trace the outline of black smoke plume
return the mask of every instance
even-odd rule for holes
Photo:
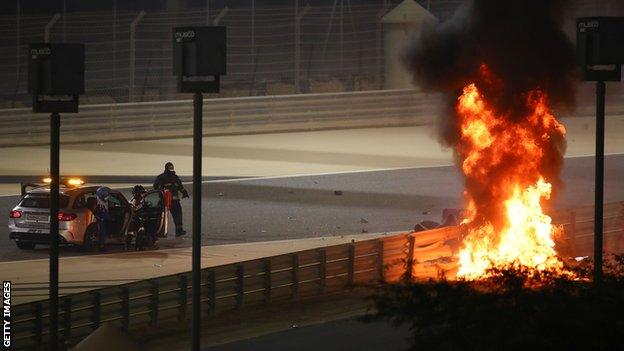
[[[413,74],[413,83],[427,91],[442,92],[453,102],[467,84],[479,81],[479,66],[486,64],[496,77],[500,78],[504,86],[483,92],[501,115],[520,119],[524,111],[524,99],[519,98],[529,90],[540,89],[548,94],[550,106],[567,111],[573,108],[577,79],[574,46],[561,28],[569,1],[554,0],[473,0],[464,3],[456,12],[452,19],[438,24],[426,24],[404,57],[404,62]],[[452,130],[455,126],[447,121],[442,121],[444,127],[442,131],[445,144],[454,145],[457,133]],[[453,116],[445,113],[446,118]],[[480,85],[480,89],[488,88]]]
[[[443,93],[448,103],[440,119],[440,140],[448,146],[457,146],[461,143],[459,120],[454,110],[454,106],[464,87],[472,83],[476,85],[498,117],[513,122],[521,123],[528,116],[527,95],[536,90],[546,94],[549,106],[556,111],[571,111],[574,105],[575,90],[578,80],[574,47],[562,29],[567,0],[471,0],[464,3],[457,11],[451,20],[437,24],[430,24],[423,28],[404,58],[407,66],[413,74],[413,81],[426,91]],[[504,187],[509,176],[518,170],[525,159],[515,153],[501,155],[501,161],[484,176],[466,176],[466,190],[476,203],[476,224],[491,221],[496,226],[503,224],[501,207],[505,197],[495,190]],[[540,161],[538,173],[525,176],[528,184],[533,184],[542,174],[557,190],[562,185],[559,176],[563,162],[566,141],[560,136],[555,135],[543,144],[544,156]],[[464,162],[455,148],[458,165]]]

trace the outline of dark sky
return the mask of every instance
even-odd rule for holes
[[[19,3],[23,14],[40,13],[51,13],[62,12],[63,8],[63,1],[65,1],[68,12],[101,11],[112,10],[113,4],[115,0],[0,0],[0,14],[15,14],[18,2]],[[118,10],[123,11],[154,10],[163,10],[177,2],[184,6],[192,8],[201,8],[206,6],[206,0],[116,0]],[[216,8],[221,8],[226,5],[231,8],[249,7],[252,0],[210,0],[210,6]],[[273,6],[283,6],[294,5],[294,0],[256,0],[256,6],[260,7]],[[313,6],[331,6],[334,0],[299,0],[302,5],[309,3]],[[384,0],[350,0],[352,5],[361,4],[382,4]],[[346,4],[348,0],[343,0]]]

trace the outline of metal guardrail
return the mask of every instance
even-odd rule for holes
[[[563,225],[565,236],[560,242],[563,253],[576,256],[593,255],[594,225],[594,206],[587,206],[564,212],[553,215],[553,222]],[[603,231],[604,237],[603,247],[605,252],[624,252],[624,202],[613,203],[605,204],[603,209],[604,227]]]
[[[380,280],[395,280],[405,273],[405,264],[409,250],[408,234],[394,236],[308,250],[288,254],[202,269],[201,298],[202,317],[245,307],[285,300],[293,300],[345,291],[357,284],[374,282]],[[165,320],[183,322],[191,317],[191,272],[181,273],[73,294],[61,297],[59,303],[59,337],[66,347],[72,346],[89,334],[103,323],[114,323],[126,330],[134,330],[147,326],[154,326]],[[49,333],[48,306],[47,300],[17,305],[12,308],[12,339],[15,350],[45,349]]]
[[[450,240],[461,240],[461,232],[456,230],[442,233],[430,231],[418,233],[414,238],[415,244],[410,245],[414,250],[413,259],[410,264],[411,276],[417,279],[424,279],[444,274],[452,277],[456,272],[457,266],[455,261],[449,260],[454,254],[450,246],[444,243]],[[593,254],[594,222],[594,206],[587,206],[568,211],[558,211],[551,214],[553,223],[562,227],[563,231],[561,236],[555,238],[557,254],[563,257],[575,257]],[[604,220],[604,252],[624,253],[624,202],[604,204],[603,216]]]
[[[451,272],[453,263],[442,263],[435,259],[450,253],[443,242],[461,237],[460,227],[446,227],[423,232],[398,235],[302,251],[276,256],[202,269],[201,298],[202,317],[245,307],[285,300],[293,300],[347,291],[357,284],[397,280],[406,273],[416,278],[434,277],[442,271]],[[60,297],[60,337],[67,347],[73,345],[105,322],[115,323],[126,330],[134,330],[147,326],[153,326],[162,321],[187,321],[190,317],[190,272],[177,274],[112,286]],[[45,348],[49,329],[47,301],[37,301],[14,306],[12,311],[13,325],[13,340],[16,350]],[[582,249],[582,241],[593,236],[593,206],[570,211],[564,211],[553,214],[553,221],[563,226],[565,236],[558,241],[566,251]],[[612,240],[624,241],[624,202],[605,204],[605,244]]]
[[[363,127],[415,125],[427,124],[433,122],[436,97],[411,90],[384,90],[344,93],[310,94],[233,98],[205,99],[204,104],[204,135],[219,135]],[[187,137],[192,135],[192,104],[190,100],[93,105],[81,106],[79,114],[63,114],[61,129],[62,142],[87,142],[175,137]],[[45,114],[33,114],[29,108],[0,110],[0,146],[36,145],[49,143],[49,116]]]

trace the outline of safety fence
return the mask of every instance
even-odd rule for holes
[[[553,222],[563,225],[565,234],[563,240],[560,240],[560,247],[558,251],[573,256],[593,255],[594,225],[594,206],[587,206],[568,211],[558,213],[553,216]],[[603,209],[603,247],[605,252],[620,253],[624,253],[624,202],[606,203]]]
[[[432,123],[435,114],[434,110],[438,97],[419,93],[414,90],[387,90],[363,92],[290,95],[236,98],[206,99],[203,106],[205,135],[218,135],[362,127],[413,125]],[[162,102],[91,105],[81,106],[79,114],[63,114],[61,120],[61,142],[87,142],[175,137],[187,137],[192,135],[192,103],[189,99]],[[49,144],[49,116],[45,114],[33,114],[29,108],[0,110],[1,146]]]
[[[348,1],[324,0],[267,3],[263,1],[202,1],[191,4],[184,1],[151,1],[139,3],[112,0],[95,4],[63,2],[36,9],[28,1],[8,0],[0,17],[0,106],[22,107],[28,104],[27,83],[28,57],[26,53],[28,44],[45,41],[86,43],[85,81],[86,89],[83,103],[113,103],[179,99],[172,70],[172,27],[183,25],[221,25],[227,28],[228,74],[222,78],[222,92],[226,97],[370,90],[383,86],[384,64],[382,17],[401,1],[381,1],[364,4]],[[421,5],[440,18],[448,18],[462,0],[421,1]]]
[[[442,274],[453,277],[456,267],[451,246],[460,242],[463,233],[459,227],[445,227],[422,232],[402,234],[302,251],[276,256],[201,269],[201,313],[204,318],[220,313],[242,308],[283,301],[302,299],[347,291],[360,284],[369,284],[381,281],[396,281],[403,276],[411,276],[417,279],[433,278]],[[60,297],[59,328],[60,337],[65,346],[73,345],[104,323],[113,323],[129,331],[167,321],[185,322],[190,318],[191,272],[177,274],[133,282]],[[17,349],[38,349],[46,345],[49,328],[47,301],[37,301],[15,306],[12,311],[13,342]],[[586,250],[587,240],[593,236],[593,206],[553,214],[554,222],[564,226],[563,237],[557,238],[557,244],[563,255],[578,255],[574,250]],[[624,201],[605,205],[604,209],[606,250],[617,252],[624,250]]]

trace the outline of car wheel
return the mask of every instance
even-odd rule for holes
[[[90,252],[91,252],[95,251],[98,240],[97,239],[97,226],[93,225],[89,226],[85,232],[82,247],[83,251]]]
[[[16,244],[19,249],[26,250],[30,250],[34,249],[36,244],[32,242],[25,242],[17,241]]]

